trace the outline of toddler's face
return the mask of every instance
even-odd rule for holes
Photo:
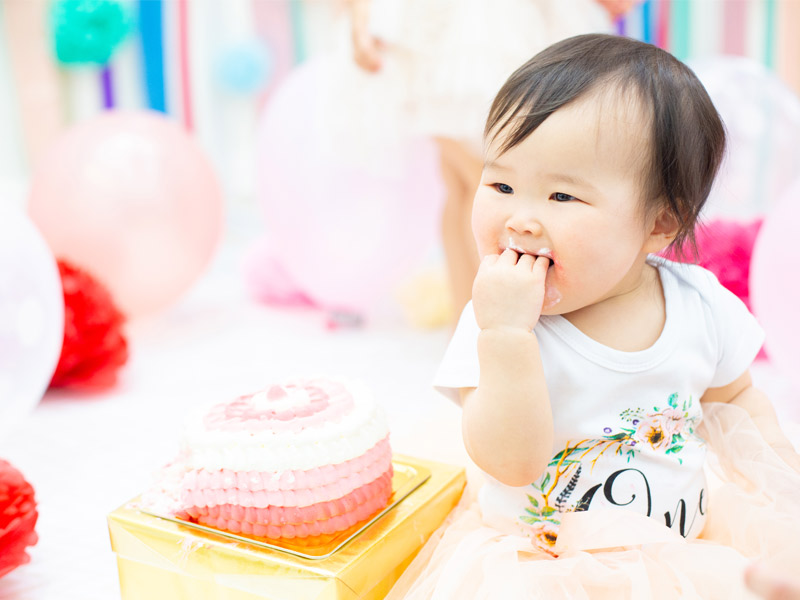
[[[520,252],[547,256],[553,260],[547,274],[543,314],[565,314],[633,289],[638,285],[649,231],[640,203],[642,174],[648,150],[645,119],[634,104],[622,103],[606,93],[580,99],[556,111],[523,141],[503,154],[497,154],[506,132],[502,132],[487,148],[486,161],[473,209],[473,230],[481,257],[501,253],[508,247]]]

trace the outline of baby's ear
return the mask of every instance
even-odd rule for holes
[[[660,210],[656,216],[652,221],[650,227],[651,228],[646,245],[646,251],[649,253],[656,253],[660,252],[670,244],[678,234],[679,228],[679,223],[673,212],[665,208]]]

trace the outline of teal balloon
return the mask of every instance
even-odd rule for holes
[[[108,63],[117,47],[130,31],[130,20],[122,4],[115,0],[54,0],[51,5],[51,23],[53,38],[53,44],[57,60],[66,65],[94,64],[103,65]]]
[[[216,76],[221,86],[228,91],[240,94],[250,94],[258,91],[266,85],[273,72],[273,60],[268,48],[260,41],[254,39],[231,44],[220,52],[216,61]]]

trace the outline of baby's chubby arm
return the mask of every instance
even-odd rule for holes
[[[765,394],[753,386],[750,371],[747,371],[727,386],[707,389],[700,402],[728,402],[736,405],[746,410],[765,440],[788,465],[800,472],[800,459],[792,444],[786,437],[780,427],[773,406]]]
[[[516,253],[508,248],[500,255],[489,255],[483,259],[473,285],[473,308],[480,331],[477,344],[480,372],[479,387],[462,391],[463,411],[462,428],[466,449],[475,463],[484,471],[502,483],[514,486],[528,485],[537,479],[546,467],[551,457],[553,438],[552,413],[536,336],[532,331],[539,319],[544,298],[545,280],[549,259]]]

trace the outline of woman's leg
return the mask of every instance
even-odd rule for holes
[[[472,203],[480,178],[482,167],[482,162],[479,157],[462,143],[447,138],[436,138],[440,150],[442,175],[446,189],[446,197],[442,215],[442,239],[456,319],[471,297],[473,281],[479,264],[479,260],[471,225]]]

